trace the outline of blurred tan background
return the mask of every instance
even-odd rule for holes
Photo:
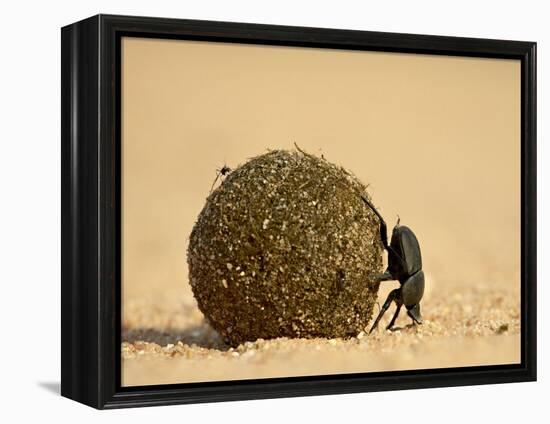
[[[291,149],[295,141],[301,148],[347,168],[368,184],[374,201],[391,228],[398,217],[417,233],[423,253],[424,269],[428,277],[426,300],[439,294],[441,305],[460,302],[454,294],[466,295],[477,287],[488,296],[498,292],[515,318],[519,305],[520,235],[520,61],[283,47],[131,38],[122,39],[122,64],[123,324],[126,330],[154,327],[165,332],[185,326],[185,317],[156,320],[155,314],[162,314],[165,299],[178,299],[182,306],[172,310],[197,314],[187,281],[186,250],[190,231],[220,167],[226,164],[232,168],[269,149]],[[490,310],[498,305],[473,299],[473,306],[456,319],[471,319],[479,306]],[[519,361],[519,336],[511,343],[513,354],[507,361]],[[137,376],[144,364],[130,363],[124,372]],[[388,282],[381,291],[381,297],[396,285]],[[423,303],[423,314],[430,321],[430,309]],[[491,352],[484,351],[485,362],[491,363]],[[288,375],[300,373],[289,368]]]

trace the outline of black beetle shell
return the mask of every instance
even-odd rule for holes
[[[393,230],[390,246],[394,253],[390,250],[388,257],[388,267],[391,273],[402,283],[409,277],[422,269],[422,264],[421,253],[419,243],[413,231],[406,226],[396,226]],[[404,263],[398,258],[400,257],[403,259]]]

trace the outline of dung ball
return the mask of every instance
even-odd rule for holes
[[[361,196],[368,196],[365,185],[350,172],[325,160],[301,151],[277,150],[255,157],[228,174],[218,188],[210,194],[191,232],[187,255],[190,283],[199,308],[213,327],[233,345],[262,338],[291,337],[350,337],[365,329],[371,318],[379,286],[373,279],[373,275],[380,273],[382,265],[382,245],[380,239],[378,218],[362,201]]]

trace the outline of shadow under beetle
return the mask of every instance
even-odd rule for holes
[[[361,195],[362,200],[370,207],[380,220],[380,233],[382,244],[388,255],[388,265],[385,272],[375,277],[376,282],[399,280],[400,287],[391,291],[383,305],[369,333],[376,329],[380,320],[394,301],[397,307],[393,317],[386,329],[393,327],[403,305],[406,307],[408,316],[413,320],[413,324],[422,324],[422,317],[420,311],[420,301],[423,297],[425,281],[422,266],[421,253],[419,243],[413,231],[409,227],[399,225],[399,219],[392,232],[391,241],[389,245],[387,239],[387,226],[383,218],[371,202]]]

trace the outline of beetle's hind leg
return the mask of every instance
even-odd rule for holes
[[[384,314],[390,306],[392,302],[398,300],[396,299],[400,299],[401,295],[400,288],[391,291],[388,296],[377,317],[370,331],[369,330],[369,334],[373,332],[377,327],[380,320]],[[396,316],[393,317],[396,319]],[[394,319],[392,319],[393,323]]]
[[[364,202],[375,214],[379,219],[380,223],[379,222],[380,235],[381,241],[384,248],[384,249],[388,250],[389,247],[387,237],[387,226],[383,218],[375,207],[367,197],[361,196],[361,197]]]

